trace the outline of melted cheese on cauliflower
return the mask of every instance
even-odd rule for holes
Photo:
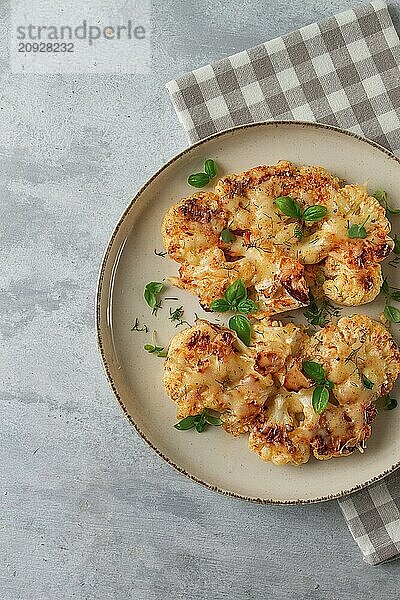
[[[350,454],[357,448],[362,451],[371,432],[371,424],[376,415],[375,400],[390,391],[400,371],[400,352],[390,334],[383,325],[365,316],[357,315],[340,319],[336,325],[330,324],[313,336],[308,336],[303,327],[262,320],[254,323],[251,347],[245,346],[231,330],[202,321],[174,336],[168,351],[163,382],[168,395],[178,406],[178,419],[197,414],[207,407],[221,413],[224,430],[233,435],[249,433],[249,448],[265,460],[280,465],[288,463],[298,465],[308,461],[311,455],[323,460]],[[315,384],[302,373],[303,360],[313,360],[322,365],[327,378],[333,384],[327,409],[320,415],[313,410],[312,400]],[[372,385],[371,389],[365,386],[365,377]]]
[[[213,409],[224,414],[224,428],[234,435],[247,431],[249,423],[254,416],[259,413],[266,401],[273,394],[304,335],[302,328],[290,324],[285,327],[275,327],[259,322],[254,335],[255,345],[251,348],[247,348],[232,331],[204,321],[198,321],[195,326],[179,333],[174,337],[168,351],[163,382],[166,390],[171,399],[179,405],[178,418],[198,414],[205,408]]]
[[[260,309],[258,316],[267,316],[308,305],[309,293],[305,275],[305,267],[319,263],[325,277],[324,292],[329,298],[342,305],[361,305],[374,299],[379,292],[382,281],[380,262],[392,251],[393,241],[388,236],[390,225],[379,202],[369,195],[363,186],[349,185],[341,187],[338,180],[321,167],[299,167],[282,160],[277,165],[256,167],[240,174],[229,175],[218,182],[214,192],[200,192],[175,204],[166,215],[161,229],[167,254],[180,264],[179,277],[170,278],[172,282],[198,296],[202,306],[208,310],[212,300],[223,296],[225,290],[235,279],[242,278]],[[319,222],[305,222],[303,239],[296,238],[298,222],[282,213],[275,204],[276,197],[288,195],[296,199],[303,209],[318,204],[327,207],[327,216]],[[365,238],[349,239],[348,227],[363,224],[367,234]],[[227,227],[235,234],[236,240],[230,243],[223,243],[221,231]]]

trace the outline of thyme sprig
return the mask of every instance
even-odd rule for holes
[[[185,324],[189,326],[191,325],[186,321],[181,318],[184,316],[184,309],[182,305],[174,310],[173,311],[171,307],[169,310],[169,314],[170,313],[169,319],[171,322],[175,322],[175,327],[177,327]]]
[[[139,320],[136,316],[133,326],[131,327],[131,331],[144,332],[148,333],[148,326],[145,324],[144,323],[141,327],[139,321]]]

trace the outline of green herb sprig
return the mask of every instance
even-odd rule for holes
[[[183,306],[181,306],[173,310],[170,307],[169,312],[170,314],[169,319],[171,322],[175,322],[175,327],[177,327],[185,324],[189,326],[191,325],[188,322],[183,320],[184,313],[184,309]]]
[[[145,346],[144,344],[144,349],[148,352],[152,354],[154,353],[157,357],[161,357],[165,358],[167,355],[167,351],[162,347],[150,344],[146,344]]]
[[[227,244],[236,241],[237,237],[229,228],[226,228],[222,230],[221,234],[221,238],[223,242]]]
[[[316,205],[310,206],[303,210],[298,202],[293,198],[289,196],[281,196],[275,199],[275,203],[280,210],[286,215],[299,221],[294,230],[294,234],[297,239],[301,240],[304,234],[304,226],[306,222],[317,222],[323,219],[327,214],[327,208],[322,205]]]
[[[158,295],[164,288],[164,284],[160,282],[149,282],[145,287],[144,294],[144,298],[146,302],[153,310],[157,308],[158,303]]]
[[[394,236],[394,243],[393,254],[395,254],[395,257],[390,260],[388,264],[392,267],[397,268],[399,264],[400,260],[400,237],[399,239],[396,233]]]
[[[144,323],[141,327],[139,321],[139,320],[136,316],[135,321],[131,328],[131,331],[144,332],[148,333],[148,326],[145,324]]]
[[[386,191],[377,189],[379,190],[374,191],[373,197],[378,200],[378,201],[385,210],[386,212],[386,216],[395,215],[400,214],[400,210],[391,208],[388,204]]]
[[[383,410],[385,410],[389,411],[394,409],[397,407],[398,403],[396,399],[392,398],[388,395],[380,397],[382,402],[383,400]]]
[[[381,287],[381,291],[384,295],[386,300],[384,310],[384,315],[388,321],[395,323],[400,323],[400,310],[393,306],[389,304],[390,300],[393,300],[400,303],[400,290],[396,288],[391,287],[388,283],[386,277],[383,282]]]
[[[312,403],[314,411],[318,414],[323,413],[327,407],[329,400],[329,390],[333,389],[333,383],[327,379],[324,368],[318,363],[314,361],[303,361],[302,368],[304,374],[317,383],[317,385],[314,390],[312,398]]]
[[[329,321],[331,317],[336,317],[340,316],[340,308],[333,306],[325,297],[319,305],[314,297],[310,292],[309,297],[309,306],[305,309],[303,313],[309,324],[315,327],[317,326],[324,327]]]
[[[247,290],[243,279],[236,279],[225,291],[224,297],[213,301],[210,306],[210,310],[216,312],[222,312],[233,311],[237,313],[229,319],[229,328],[236,332],[239,338],[245,345],[249,346],[251,337],[251,325],[249,319],[244,315],[257,311],[258,308],[255,302],[247,297]]]
[[[296,225],[294,229],[294,236],[300,241],[302,240],[303,236],[303,228],[298,225]]]
[[[151,354],[155,354],[158,358],[159,357],[165,358],[167,355],[167,350],[163,347],[157,345],[155,340],[156,336],[156,332],[154,331],[153,330],[152,337],[152,344],[145,344],[144,346],[144,350]]]
[[[200,188],[204,187],[214,178],[217,173],[217,165],[213,159],[207,159],[204,164],[204,172],[200,172],[189,175],[188,180],[189,185],[193,187]]]
[[[369,219],[369,214],[362,224],[354,224],[348,227],[348,237],[352,239],[360,238],[361,239],[365,239],[367,236],[367,232],[365,226],[365,225]]]
[[[222,420],[218,417],[214,416],[212,412],[208,409],[204,409],[200,414],[194,415],[186,417],[174,425],[175,428],[180,431],[184,431],[189,430],[195,428],[198,433],[202,433],[206,429],[208,425],[215,426],[219,426],[222,424]]]
[[[373,389],[373,385],[374,385],[372,381],[368,379],[364,374],[362,377],[363,384],[366,389],[371,390]]]

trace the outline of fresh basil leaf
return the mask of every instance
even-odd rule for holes
[[[329,380],[325,380],[324,383],[325,387],[329,388],[327,389],[332,389],[334,388],[334,384],[330,381]]]
[[[207,423],[205,422],[200,422],[195,425],[195,428],[198,433],[203,433],[207,426]]]
[[[164,286],[165,285],[161,282],[151,282],[146,285],[146,289],[147,289],[153,293],[157,294],[161,292],[163,290]]]
[[[307,208],[304,212],[302,217],[303,221],[310,221],[314,222],[319,221],[324,218],[327,214],[327,209],[325,206],[319,205],[314,205],[316,206],[311,206]]]
[[[355,224],[352,224],[348,229],[348,237],[354,239],[359,238],[359,225]]]
[[[229,310],[230,309],[230,305],[228,301],[224,298],[220,298],[222,299],[217,299],[211,302],[210,306],[210,310],[214,312],[225,312]]]
[[[219,426],[222,424],[222,420],[218,417],[214,416],[208,409],[204,409],[202,412],[196,415],[186,417],[173,426],[179,430],[186,430],[194,428],[196,429],[198,433],[202,433],[206,429],[207,425]]]
[[[147,289],[145,289],[144,294],[144,298],[147,304],[152,308],[154,308],[155,307],[157,302],[157,298],[155,294],[149,290]]]
[[[359,238],[364,239],[367,237],[367,232],[365,227],[363,226],[362,225],[359,229]]]
[[[314,390],[312,398],[312,403],[314,411],[318,414],[320,414],[324,412],[328,404],[329,400],[329,391],[326,387],[322,386],[317,386]]]
[[[149,344],[145,344],[144,347],[145,350],[150,353],[154,353],[156,351],[156,347],[153,345]]]
[[[294,229],[294,236],[300,241],[302,240],[303,236],[303,232],[302,228],[298,225],[296,225]]]
[[[199,173],[191,174],[188,178],[188,182],[192,187],[201,188],[205,186],[209,183],[210,179],[209,175],[207,173],[201,172]]]
[[[325,380],[325,372],[323,367],[319,363],[312,361],[303,361],[302,365],[302,369],[305,375],[309,378],[319,383],[323,383]]]
[[[174,428],[181,431],[192,429],[195,425],[195,422],[196,416],[188,416],[183,419],[174,425]]]
[[[364,374],[362,377],[363,384],[366,389],[372,390],[374,385]]]
[[[362,225],[352,224],[348,229],[348,237],[353,239],[357,238],[364,239],[367,237],[367,232],[364,226]]]
[[[275,203],[281,211],[287,216],[297,219],[301,219],[302,215],[302,210],[300,206],[296,200],[289,196],[281,196],[275,199]]]
[[[229,304],[231,304],[235,301],[239,302],[239,301],[247,298],[247,290],[244,281],[241,279],[237,279],[227,288],[224,295]]]
[[[207,412],[205,414],[205,420],[207,424],[214,426],[218,426],[222,425],[222,420],[219,418],[212,415]]]
[[[385,296],[389,295],[389,286],[387,282],[387,279],[385,278],[381,286],[381,290],[380,290]]]
[[[392,292],[391,290],[390,296],[392,299],[398,302],[400,302],[400,290],[393,290]]]
[[[224,243],[229,243],[234,242],[237,238],[235,234],[229,229],[223,229],[221,233],[221,238]]]
[[[237,306],[237,310],[242,313],[244,314],[248,314],[252,312],[254,312],[258,310],[258,308],[256,304],[253,300],[249,299],[244,299],[239,302]]]
[[[387,195],[385,191],[383,190],[379,190],[379,189],[374,192],[373,197],[378,200],[378,201],[385,209],[387,206]]]
[[[164,350],[164,348],[162,348],[158,351],[157,352],[157,357],[161,357],[163,358],[167,357],[167,350]]]
[[[400,323],[400,310],[396,308],[389,305],[386,305],[384,309],[384,316],[391,322],[396,323]]]
[[[207,426],[205,415],[205,411],[203,411],[200,416],[200,418],[198,418],[195,424],[196,431],[199,433],[202,433],[205,429]]]
[[[383,409],[386,410],[392,410],[396,408],[398,404],[396,399],[391,398],[388,396],[386,396],[385,398],[384,396],[385,402]]]
[[[214,160],[210,159],[205,160],[204,168],[205,172],[209,177],[209,179],[212,179],[217,173],[217,166]]]
[[[160,282],[149,282],[145,287],[144,294],[144,298],[149,306],[154,309],[157,303],[157,294],[161,292],[164,288],[164,284]]]
[[[250,322],[246,316],[238,314],[231,317],[229,321],[229,326],[231,330],[235,331],[240,340],[249,347],[251,338],[251,326]]]

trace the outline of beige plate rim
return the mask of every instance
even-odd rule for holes
[[[108,299],[104,291],[105,280],[104,275],[108,265],[108,261],[116,236],[132,207],[140,198],[149,185],[167,168],[183,156],[213,139],[221,137],[234,131],[260,127],[275,127],[281,125],[291,125],[314,129],[324,129],[355,138],[362,143],[367,144],[382,152],[400,165],[400,159],[387,149],[379,144],[353,132],[322,123],[297,120],[267,120],[247,124],[223,130],[205,138],[189,146],[174,156],[156,171],[137,192],[122,214],[112,233],[103,257],[98,279],[96,297],[96,332],[97,342],[106,376],[113,392],[124,414],[139,435],[156,454],[177,471],[193,481],[214,492],[240,500],[267,505],[299,505],[313,504],[343,497],[360,490],[380,480],[395,470],[400,467],[400,460],[378,475],[347,490],[342,490],[337,493],[309,499],[300,499],[290,501],[250,497],[240,494],[212,485],[189,473],[183,468],[176,464],[153,444],[128,412],[123,400],[118,391],[113,378],[112,367],[108,359],[103,337],[103,324],[107,319],[107,313]]]

